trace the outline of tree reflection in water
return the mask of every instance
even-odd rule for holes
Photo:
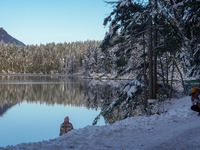
[[[96,108],[94,109],[100,108],[102,109],[116,99],[118,99],[117,98],[123,87],[123,85],[127,82],[125,81],[107,81],[109,80],[102,82],[104,81],[94,80],[85,80],[84,85],[84,100],[87,108]],[[106,115],[108,116],[104,116],[104,121],[105,119],[106,123],[113,123],[118,120],[120,119],[114,115]]]
[[[0,94],[1,102],[0,100],[0,105],[1,107],[5,105],[6,104],[11,104],[20,103],[25,100],[28,102],[36,102],[45,103],[49,105],[59,104],[68,105],[78,106],[82,106],[84,105],[83,100],[83,98],[80,93],[81,93],[80,88],[81,84],[74,84],[72,78],[70,77],[63,78],[58,77],[50,79],[52,77],[44,77],[26,76],[22,79],[18,80],[19,78],[18,77],[14,78],[6,77],[6,79],[1,80],[0,87],[1,92]]]
[[[4,112],[5,113],[8,108],[17,103],[19,104],[26,100],[29,103],[37,102],[38,103],[45,103],[48,105],[60,104],[63,105],[69,105],[77,107],[86,107],[89,109],[95,109],[102,108],[108,103],[116,99],[126,81],[105,81],[82,79],[77,76],[52,76],[22,75],[20,76],[16,75],[12,76],[6,75],[8,76],[0,76],[0,107],[2,111],[2,116]],[[116,119],[108,118],[104,118],[108,123],[112,123]]]

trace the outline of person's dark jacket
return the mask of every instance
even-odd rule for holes
[[[197,89],[197,90],[194,95],[192,99],[192,104],[194,105],[198,105],[200,108],[200,89]]]

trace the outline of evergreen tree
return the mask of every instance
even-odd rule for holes
[[[84,55],[83,61],[82,61],[85,71],[84,75],[85,74],[87,76],[89,76],[89,69],[90,71],[89,61],[91,53],[91,48],[88,48]]]
[[[183,23],[185,31],[186,36],[189,42],[189,45],[186,45],[188,49],[187,50],[189,54],[190,64],[191,69],[189,73],[189,76],[195,76],[199,77],[200,73],[200,52],[200,25],[199,21],[200,15],[200,1],[196,0],[187,0],[186,2],[185,0],[184,14],[184,18]],[[185,61],[187,61],[188,58],[187,57]]]
[[[132,50],[133,51],[137,49],[137,45],[138,39],[144,31],[143,24],[144,26],[147,20],[141,20],[141,16],[145,15],[145,12],[146,8],[142,6],[142,4],[134,2],[134,3],[130,0],[128,1],[107,2],[110,4],[113,4],[115,8],[107,18],[105,18],[104,25],[106,25],[109,21],[110,23],[110,32],[107,33],[101,45],[100,46],[104,52],[108,47],[112,47],[116,45],[118,47],[115,53],[117,57],[116,63],[120,73],[124,72],[124,71],[127,67],[128,62],[131,57]]]
[[[138,50],[138,52],[135,58],[140,62],[134,69],[140,69],[134,81],[128,84],[118,98],[101,112],[101,114],[105,115],[107,114],[116,107],[124,108],[123,111],[125,111],[126,117],[131,115],[131,110],[136,107],[138,103],[144,103],[145,101],[144,96],[138,100],[138,95],[145,95],[144,91],[146,88],[149,89],[149,98],[154,98],[158,95],[157,91],[157,75],[163,78],[163,84],[165,87],[165,79],[168,83],[169,72],[171,72],[171,79],[170,96],[171,98],[173,90],[172,87],[175,69],[182,75],[178,65],[180,60],[180,55],[183,51],[183,48],[187,45],[184,43],[186,40],[184,30],[182,22],[185,16],[183,8],[184,4],[182,0],[169,1],[167,0],[149,0],[149,4],[145,5],[141,3],[132,1],[134,0],[119,0],[121,1],[107,2],[114,5],[114,9],[109,16],[105,18],[104,25],[110,22],[110,32],[107,33],[100,47],[101,47],[103,51],[110,47],[117,46],[116,54],[117,58],[117,65],[122,73],[126,68],[129,61],[134,52]],[[148,87],[141,86],[137,86],[138,82],[146,83],[141,79],[146,79],[145,74],[149,73],[149,79],[148,77],[149,84],[144,84]],[[158,67],[156,62],[162,60],[166,60],[166,69],[165,71],[162,62]],[[146,43],[148,41],[148,50],[146,53]],[[130,96],[133,89],[135,89],[133,95],[135,96]],[[117,35],[115,34],[119,34],[116,39],[113,38]],[[147,68],[147,62],[150,65]],[[149,53],[147,58],[147,52]],[[154,88],[156,90],[151,90]],[[119,105],[123,105],[122,107]]]

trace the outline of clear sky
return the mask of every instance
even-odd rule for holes
[[[0,13],[0,27],[2,27],[12,36],[19,40],[25,44],[44,44],[53,42],[58,43],[77,41],[94,40],[102,40],[107,30],[103,25],[104,18],[109,15],[112,10],[111,5],[107,5],[103,0],[0,0],[0,6],[1,4]]]

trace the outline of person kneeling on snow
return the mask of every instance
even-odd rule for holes
[[[68,116],[64,118],[64,122],[61,124],[60,128],[60,132],[59,136],[60,136],[66,133],[71,130],[73,130],[73,126],[69,121],[69,117]]]
[[[199,112],[198,116],[200,116],[200,89],[197,89],[197,87],[193,87],[192,89],[192,93],[190,94],[193,106],[192,104],[191,108],[194,112],[195,111]]]

